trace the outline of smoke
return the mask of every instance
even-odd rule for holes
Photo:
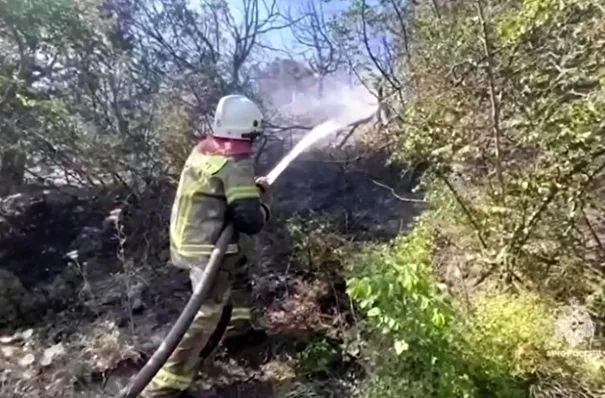
[[[319,87],[310,87],[302,91],[293,92],[293,101],[282,108],[282,111],[295,117],[302,117],[312,119],[314,124],[320,123],[330,119],[338,120],[344,123],[350,123],[361,117],[366,117],[376,110],[377,104],[376,98],[361,84],[353,86],[334,79],[325,78],[323,84],[321,97],[319,94]]]
[[[318,77],[302,66],[291,61],[282,60],[280,66],[274,66],[274,70],[270,77],[265,77],[260,85],[261,92],[270,110],[269,114],[270,120],[282,125],[289,122],[313,126],[330,119],[337,119],[347,123],[361,117],[366,117],[376,111],[378,104],[376,98],[360,83],[353,84],[348,77],[335,74],[324,77],[322,82]]]
[[[378,99],[369,92],[365,86],[360,83],[352,84],[344,79],[333,76],[326,77],[322,83],[314,76],[309,76],[305,79],[299,79],[293,84],[291,79],[282,79],[268,96],[268,102],[272,104],[273,112],[270,113],[272,123],[283,127],[296,125],[311,128],[327,121],[332,121],[343,127],[361,120],[372,117],[378,111]],[[289,132],[294,134],[293,140],[298,141],[307,130],[299,130]],[[335,136],[332,134],[321,141],[326,144]]]

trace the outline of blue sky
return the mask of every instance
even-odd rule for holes
[[[269,43],[273,47],[280,49],[287,50],[291,49],[296,44],[289,28],[272,31],[264,35],[263,40]],[[300,8],[309,0],[277,0],[277,5],[281,13],[289,14],[295,17],[300,15]],[[343,9],[349,0],[332,0],[323,6],[325,14],[326,18]],[[231,7],[234,18],[241,21],[243,5],[243,0],[228,0]],[[267,4],[271,4],[273,0],[264,0]],[[261,11],[266,12],[265,7],[261,7]],[[312,0],[317,2],[322,0]],[[265,13],[262,17],[267,17]],[[258,2],[262,4],[262,0]]]
[[[284,57],[289,57],[293,56],[297,58],[301,57],[303,52],[308,52],[309,49],[297,43],[288,27],[283,29],[273,30],[265,34],[260,37],[260,42],[274,49],[283,50],[282,54],[274,51],[270,53],[268,52],[259,56],[267,56],[271,58]],[[301,16],[302,8],[310,1],[314,1],[316,5],[321,1],[324,14],[324,18],[326,21],[336,14],[347,9],[352,0],[330,0],[326,2],[325,0],[277,0],[277,6],[280,13],[288,15],[292,17]],[[250,0],[227,0],[230,6],[233,17],[240,24],[242,20],[244,5],[244,1],[252,1]],[[263,4],[271,5],[273,0],[258,0],[261,14],[261,18],[266,18],[267,10]],[[376,53],[380,53],[379,37],[376,37],[370,41],[370,46],[374,48]],[[194,8],[200,3],[200,0],[188,0]],[[370,6],[375,6],[377,2],[376,0],[366,0]],[[279,21],[282,25],[286,21]]]

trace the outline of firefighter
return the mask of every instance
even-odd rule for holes
[[[222,265],[216,276],[211,291],[179,345],[145,390],[143,396],[149,398],[172,398],[193,396],[189,389],[204,359],[208,358],[220,342],[232,318],[233,306],[231,299],[232,281],[245,265],[246,257],[242,249],[242,239],[259,233],[271,216],[267,198],[269,186],[264,178],[255,178],[254,163],[251,155],[253,141],[263,134],[263,115],[258,106],[244,95],[229,95],[220,99],[217,106],[211,136],[202,139],[190,154],[183,168],[172,209],[170,224],[171,261],[176,266],[189,270],[191,282],[195,286],[200,279],[213,247],[225,223],[231,222],[236,233],[226,250]],[[244,318],[249,316],[245,307],[244,314]]]

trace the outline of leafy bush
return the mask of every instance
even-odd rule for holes
[[[466,359],[471,365],[474,377],[495,396],[508,396],[500,394],[504,386],[494,383],[493,375],[507,375],[519,381],[524,390],[534,382],[540,383],[544,379],[574,380],[579,388],[602,385],[605,381],[604,374],[596,369],[603,368],[604,364],[603,360],[587,356],[569,357],[557,355],[570,347],[555,332],[558,305],[553,300],[542,297],[535,293],[525,291],[517,293],[499,293],[479,294],[474,297],[474,311],[462,328],[468,348]]]
[[[469,342],[476,352],[482,353],[483,360],[492,367],[497,367],[500,372],[517,376],[522,376],[534,373],[548,372],[554,370],[549,368],[550,362],[547,357],[548,351],[561,348],[561,344],[556,340],[554,332],[555,312],[553,306],[546,303],[538,296],[532,293],[514,294],[498,293],[496,294],[485,294],[474,298],[475,309],[470,323]]]
[[[164,163],[168,166],[169,175],[178,178],[185,162],[190,153],[195,142],[189,131],[189,119],[186,110],[177,103],[172,102],[167,99],[159,102],[156,111],[158,115],[157,117],[155,129],[158,133],[160,146],[160,152],[163,158]]]
[[[456,346],[455,311],[442,286],[436,283],[431,272],[431,242],[429,230],[421,223],[407,236],[398,238],[389,245],[380,245],[369,247],[351,262],[351,277],[348,281],[348,294],[355,300],[368,319],[370,345],[375,353],[368,358],[371,370],[374,374],[367,386],[366,396],[394,397],[399,396],[422,397],[426,396],[445,397],[471,396],[474,390],[471,380],[464,370],[459,368],[460,354]]]
[[[286,228],[289,235],[292,247],[292,253],[299,266],[308,271],[334,270],[340,268],[345,253],[344,248],[346,240],[339,235],[335,226],[328,217],[319,213],[313,213],[308,219],[298,216],[292,217],[287,221]]]
[[[439,283],[432,272],[432,254],[433,242],[429,219],[424,218],[408,236],[398,238],[390,244],[367,247],[361,254],[350,261],[348,291],[366,317],[365,336],[368,340],[366,347],[372,350],[364,356],[371,374],[363,392],[369,397],[485,397],[526,397],[531,383],[544,375],[564,375],[578,377],[584,365],[582,361],[550,356],[549,351],[564,347],[554,334],[555,303],[532,292],[480,294],[474,297],[472,309],[467,309],[447,294],[445,286]],[[586,381],[593,381],[584,375]]]

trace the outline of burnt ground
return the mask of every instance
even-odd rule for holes
[[[135,197],[124,189],[40,191],[2,198],[0,215],[0,397],[113,397],[159,345],[189,297],[190,285],[186,273],[166,264],[168,251],[165,232],[173,187],[159,184],[143,196]],[[209,397],[352,397],[354,381],[360,374],[360,368],[340,349],[351,323],[350,305],[344,293],[345,283],[338,266],[311,269],[293,258],[291,238],[286,229],[287,220],[296,215],[308,220],[327,216],[341,235],[359,240],[383,240],[396,235],[420,210],[420,204],[399,199],[388,187],[409,198],[412,194],[394,184],[401,170],[385,167],[382,158],[345,163],[321,151],[304,155],[287,169],[274,186],[273,202],[274,220],[258,238],[259,256],[253,269],[253,292],[259,309],[261,330],[227,340],[213,362],[208,364],[198,386]],[[266,170],[271,161],[260,167]]]

